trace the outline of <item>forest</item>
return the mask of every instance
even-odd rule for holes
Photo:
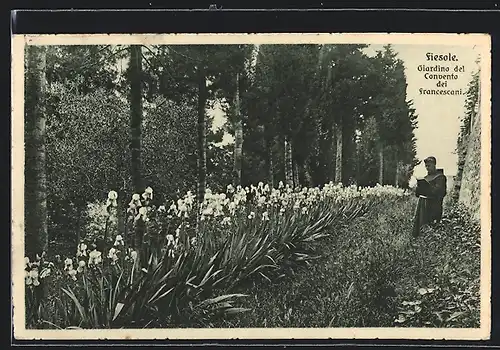
[[[407,233],[415,201],[409,185],[417,160],[415,132],[418,117],[411,100],[407,99],[405,67],[390,44],[374,54],[368,54],[368,45],[353,44],[297,45],[149,45],[25,46],[25,236],[26,326],[32,328],[252,327],[419,326],[475,326],[478,322],[478,283],[467,283],[478,274],[478,228],[456,204],[439,231],[416,247]],[[442,305],[457,293],[448,271],[440,271],[432,282],[427,279],[439,267],[451,265],[468,266],[460,293],[466,295],[447,309]],[[477,97],[472,80],[466,107],[472,109]],[[474,252],[451,261],[453,249],[463,249]],[[465,237],[446,235],[459,226]],[[305,286],[315,291],[313,303]],[[434,242],[447,237],[438,248]]]

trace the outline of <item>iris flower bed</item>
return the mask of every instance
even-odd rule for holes
[[[338,228],[367,213],[378,205],[404,201],[411,193],[389,186],[378,186],[369,188],[347,187],[331,183],[319,188],[293,189],[280,183],[276,189],[260,183],[248,188],[228,186],[226,193],[213,193],[207,188],[203,203],[197,205],[194,195],[189,191],[183,198],[164,205],[154,205],[153,190],[148,187],[142,195],[133,194],[127,209],[118,207],[118,193],[110,191],[106,202],[96,208],[101,208],[103,225],[94,225],[93,230],[80,242],[74,256],[63,257],[50,261],[44,256],[38,256],[34,262],[25,257],[26,311],[27,328],[116,328],[185,327],[210,325],[211,320],[247,311],[251,309],[238,307],[240,299],[249,295],[233,292],[244,282],[256,277],[268,279],[282,264],[311,258],[303,249],[307,244],[336,233]]]

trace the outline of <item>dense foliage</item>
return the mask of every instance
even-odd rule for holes
[[[466,98],[464,107],[465,109],[465,114],[461,118],[461,122],[460,131],[457,140],[456,150],[458,158],[458,168],[455,185],[452,194],[452,195],[456,201],[459,195],[462,176],[465,165],[465,160],[467,153],[467,149],[470,141],[469,136],[471,134],[474,121],[477,120],[479,104],[480,89],[479,82],[480,71],[476,71],[472,75],[466,94]]]
[[[144,186],[154,186],[161,199],[171,199],[188,190],[196,191],[200,176],[199,119],[199,73],[203,73],[207,83],[206,109],[218,103],[227,117],[226,124],[217,130],[211,127],[213,118],[205,114],[204,177],[207,186],[221,191],[229,183],[236,185],[233,178],[235,147],[242,146],[241,163],[241,186],[260,181],[275,185],[280,181],[297,186],[318,186],[331,181],[373,186],[377,183],[406,187],[415,163],[415,143],[413,131],[416,126],[416,116],[405,94],[406,80],[402,63],[389,46],[374,56],[367,56],[362,45],[235,45],[227,46],[208,45],[204,46],[143,46],[142,83],[143,103],[141,151]],[[130,147],[130,75],[126,47],[102,46],[64,46],[48,48],[46,56],[47,102],[47,190],[50,240],[64,236],[75,243],[83,224],[81,214],[98,193],[102,195],[111,187],[122,195],[132,191]],[[242,145],[220,144],[224,133],[234,134],[238,125],[242,130]],[[238,80],[239,96],[235,102],[237,72],[242,77]]]

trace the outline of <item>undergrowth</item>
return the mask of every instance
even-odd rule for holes
[[[416,200],[411,199],[396,205],[382,206],[332,233],[330,237],[310,245],[310,249],[318,258],[298,266],[284,266],[271,281],[263,280],[250,282],[241,288],[250,298],[243,301],[243,307],[252,308],[251,312],[238,315],[234,318],[221,320],[217,327],[425,327],[479,327],[480,228],[477,224],[469,220],[467,213],[462,207],[456,205],[447,207],[441,224],[415,239],[411,234],[412,217]]]

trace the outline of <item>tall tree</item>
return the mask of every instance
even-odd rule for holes
[[[198,149],[198,184],[197,188],[198,198],[198,203],[201,203],[204,199],[206,184],[206,113],[205,109],[206,107],[207,97],[206,76],[205,69],[201,67],[197,69],[198,81],[198,100],[197,117]]]
[[[253,107],[251,114],[256,127],[252,131],[256,138],[262,137],[264,150],[263,155],[265,167],[264,172],[264,179],[271,187],[275,187],[275,171],[276,163],[274,159],[275,139],[276,135],[275,130],[275,121],[271,116],[275,114],[276,110],[276,93],[271,84],[272,80],[273,51],[271,45],[261,45],[257,54],[256,59],[258,63],[255,67],[255,82],[250,93],[248,104]],[[252,150],[248,149],[248,153],[256,149],[252,146]],[[249,141],[245,144],[249,145]]]
[[[381,184],[392,181],[386,179],[385,174],[389,168],[385,165],[390,164],[389,159],[390,149],[401,141],[399,137],[401,133],[400,127],[402,122],[407,118],[406,81],[403,63],[398,58],[391,45],[386,45],[383,52],[379,52],[373,61],[374,65],[377,84],[379,84],[379,92],[374,96],[373,103],[375,106],[374,110],[379,132],[377,145],[379,170],[378,173],[378,182]]]
[[[25,209],[26,250],[28,255],[40,254],[48,251],[48,245],[49,241],[47,223],[47,194],[46,171],[46,150],[45,146],[46,132],[45,100],[46,86],[46,56],[47,48],[42,46],[26,46],[26,69],[25,110],[26,139],[25,190]]]
[[[234,101],[234,117],[232,121],[234,128],[235,143],[234,148],[234,181],[236,185],[242,185],[242,173],[244,133],[243,125],[245,120],[248,129],[249,123],[250,115],[254,116],[255,112],[254,103],[248,101],[252,99],[252,90],[255,83],[256,69],[258,59],[259,45],[242,45],[237,47],[237,51],[231,54],[236,58],[232,69],[236,71],[236,91]],[[241,101],[243,103],[243,109]],[[242,113],[244,110],[244,116]]]
[[[362,51],[367,45],[343,45],[326,45],[320,56],[323,67],[323,78],[325,89],[328,93],[319,105],[322,116],[322,124],[324,128],[325,140],[324,138],[325,149],[330,147],[332,155],[323,158],[328,175],[328,179],[338,182],[344,182],[352,175],[350,167],[346,167],[353,156],[354,148],[353,144],[354,134],[360,116],[359,107],[362,103],[363,95],[362,96],[363,79],[367,69],[368,58]]]
[[[130,72],[130,119],[131,141],[130,145],[131,153],[131,170],[132,182],[135,193],[140,193],[144,190],[143,183],[141,151],[141,147],[142,141],[141,137],[143,112],[142,107],[142,47],[139,45],[130,45],[130,62],[129,66]],[[139,220],[135,228],[134,247],[138,248],[142,245],[143,237],[143,222]],[[139,257],[142,264],[146,263]]]
[[[131,117],[130,121],[131,135],[131,142],[130,146],[131,150],[131,170],[133,186],[136,193],[142,193],[143,188],[141,149],[142,105],[142,48],[138,45],[130,45],[130,99]]]
[[[328,97],[328,93],[330,89],[332,77],[332,70],[333,68],[330,55],[331,45],[320,45],[318,52],[316,68],[313,75],[313,82],[311,90],[311,101],[307,107],[306,112],[309,117],[310,125],[314,125],[313,129],[309,131],[310,138],[314,140],[307,158],[309,162],[305,162],[305,169],[311,167],[313,178],[313,184],[318,185],[326,182],[334,177],[334,172],[333,165],[335,160],[331,153],[334,151],[332,129],[333,131],[332,118],[326,118],[327,111],[330,107],[332,101]]]
[[[255,93],[258,112],[256,116],[259,120],[258,124],[262,126],[266,143],[266,161],[268,177],[274,180],[282,179],[292,184],[299,171],[293,168],[302,168],[306,162],[309,145],[306,135],[312,129],[304,115],[311,115],[308,109],[309,91],[314,82],[311,75],[317,64],[318,47],[314,45],[263,45],[259,51],[259,63],[257,68]],[[271,172],[271,168],[276,171]]]
[[[198,202],[203,201],[206,186],[207,176],[206,172],[207,166],[207,133],[210,128],[206,108],[213,105],[216,100],[235,101],[236,86],[234,77],[239,73],[239,89],[243,91],[246,78],[243,74],[245,58],[252,45],[178,45],[174,46],[162,46],[154,48],[156,52],[149,57],[149,75],[148,80],[152,91],[156,90],[167,98],[178,102],[182,101],[197,107],[197,171],[198,175],[197,192]],[[234,111],[233,103],[229,103],[229,110]],[[155,75],[159,76],[156,80],[151,77]],[[219,67],[225,67],[224,71]]]
[[[234,105],[235,120],[234,124],[235,135],[234,158],[234,169],[233,167],[234,181],[235,185],[241,185],[242,158],[243,134],[243,130],[240,106],[240,101],[239,86],[240,84],[239,73],[236,73],[236,89]]]
[[[292,144],[287,136],[285,134],[284,141],[284,147],[285,169],[285,180],[287,184],[293,187],[293,167],[292,148]]]

